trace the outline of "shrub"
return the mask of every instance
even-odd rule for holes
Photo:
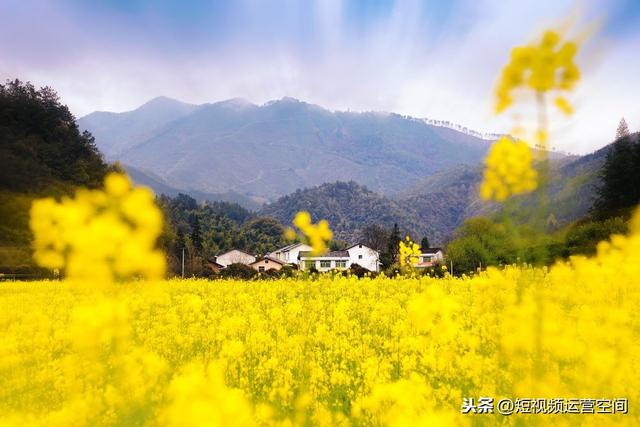
[[[247,265],[239,263],[234,263],[221,270],[219,274],[220,278],[232,278],[248,280],[255,278],[258,273],[251,267]]]

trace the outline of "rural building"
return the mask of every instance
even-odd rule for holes
[[[215,273],[219,273],[221,269],[225,268],[224,267],[224,266],[216,262],[215,259],[210,259],[206,261],[206,265]]]
[[[285,263],[293,264],[297,264],[299,255],[302,252],[307,252],[312,250],[312,247],[306,244],[302,243],[295,243],[276,250],[267,254],[267,256],[277,259]]]
[[[265,272],[269,270],[274,270],[278,271],[286,264],[278,259],[268,256],[264,256],[266,257],[259,258],[255,261],[249,265],[257,271],[260,272]]]
[[[216,263],[224,267],[226,267],[232,264],[237,263],[248,265],[256,261],[256,257],[255,256],[242,251],[240,250],[234,249],[217,256],[214,260]]]
[[[349,254],[350,265],[357,264],[366,269],[373,272],[378,272],[380,264],[378,251],[375,250],[361,243],[358,243],[346,248]]]
[[[350,267],[349,256],[349,251],[331,251],[321,255],[314,255],[309,251],[305,251],[299,253],[299,268],[304,271],[313,268],[320,272],[324,272],[336,269],[346,269]]]
[[[346,269],[351,267],[352,265],[357,264],[370,271],[375,272],[379,272],[379,253],[363,244],[359,243],[349,247],[345,250],[337,251],[332,251],[319,255],[314,255],[309,251],[304,251],[299,253],[299,266],[301,270],[307,270],[313,267],[320,272],[329,271],[333,269]]]
[[[436,264],[443,262],[444,258],[444,254],[442,248],[423,248],[421,252],[418,263],[413,265],[414,267],[419,268],[424,268],[431,267]]]

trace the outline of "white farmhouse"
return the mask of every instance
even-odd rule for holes
[[[349,255],[349,265],[357,264],[370,271],[378,272],[380,264],[379,259],[379,252],[361,243],[357,243],[347,248]]]
[[[255,256],[242,251],[240,250],[234,249],[227,252],[217,256],[214,260],[216,263],[224,267],[236,263],[244,264],[248,265],[256,261],[256,257]]]
[[[349,247],[345,250],[337,251],[332,251],[319,255],[314,255],[309,251],[304,251],[299,253],[299,269],[304,270],[314,268],[320,272],[324,272],[334,269],[345,269],[350,268],[353,264],[357,264],[370,271],[375,272],[379,272],[379,253],[363,244],[358,243]]]
[[[293,264],[297,264],[299,255],[302,252],[308,252],[312,250],[312,247],[306,244],[302,243],[295,243],[276,250],[265,255],[279,260],[285,263]]]
[[[427,268],[439,263],[442,263],[444,259],[444,254],[442,248],[423,248],[420,255],[417,263],[412,266],[419,268]]]
[[[303,271],[313,268],[320,272],[324,272],[336,269],[342,270],[350,267],[349,255],[349,251],[332,251],[319,255],[315,255],[307,251],[299,253],[299,268]]]

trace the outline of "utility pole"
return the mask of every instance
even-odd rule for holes
[[[183,246],[182,251],[182,269],[181,274],[182,278],[184,278],[185,264],[185,250]]]
[[[453,263],[451,259],[450,263],[450,267],[451,275],[453,276],[454,273],[453,268]]]

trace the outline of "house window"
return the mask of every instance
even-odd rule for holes
[[[358,254],[358,259],[363,259],[363,255],[361,253],[359,256]]]
[[[315,261],[313,260],[308,260],[306,261],[305,262],[305,268],[308,269],[315,268]]]
[[[258,271],[262,273],[263,272],[265,271],[265,267],[263,266],[259,266]]]
[[[347,261],[345,260],[340,260],[336,261],[336,268],[340,268],[342,269],[346,268]]]
[[[320,267],[323,268],[331,268],[331,261],[329,260],[321,260],[320,263]]]

